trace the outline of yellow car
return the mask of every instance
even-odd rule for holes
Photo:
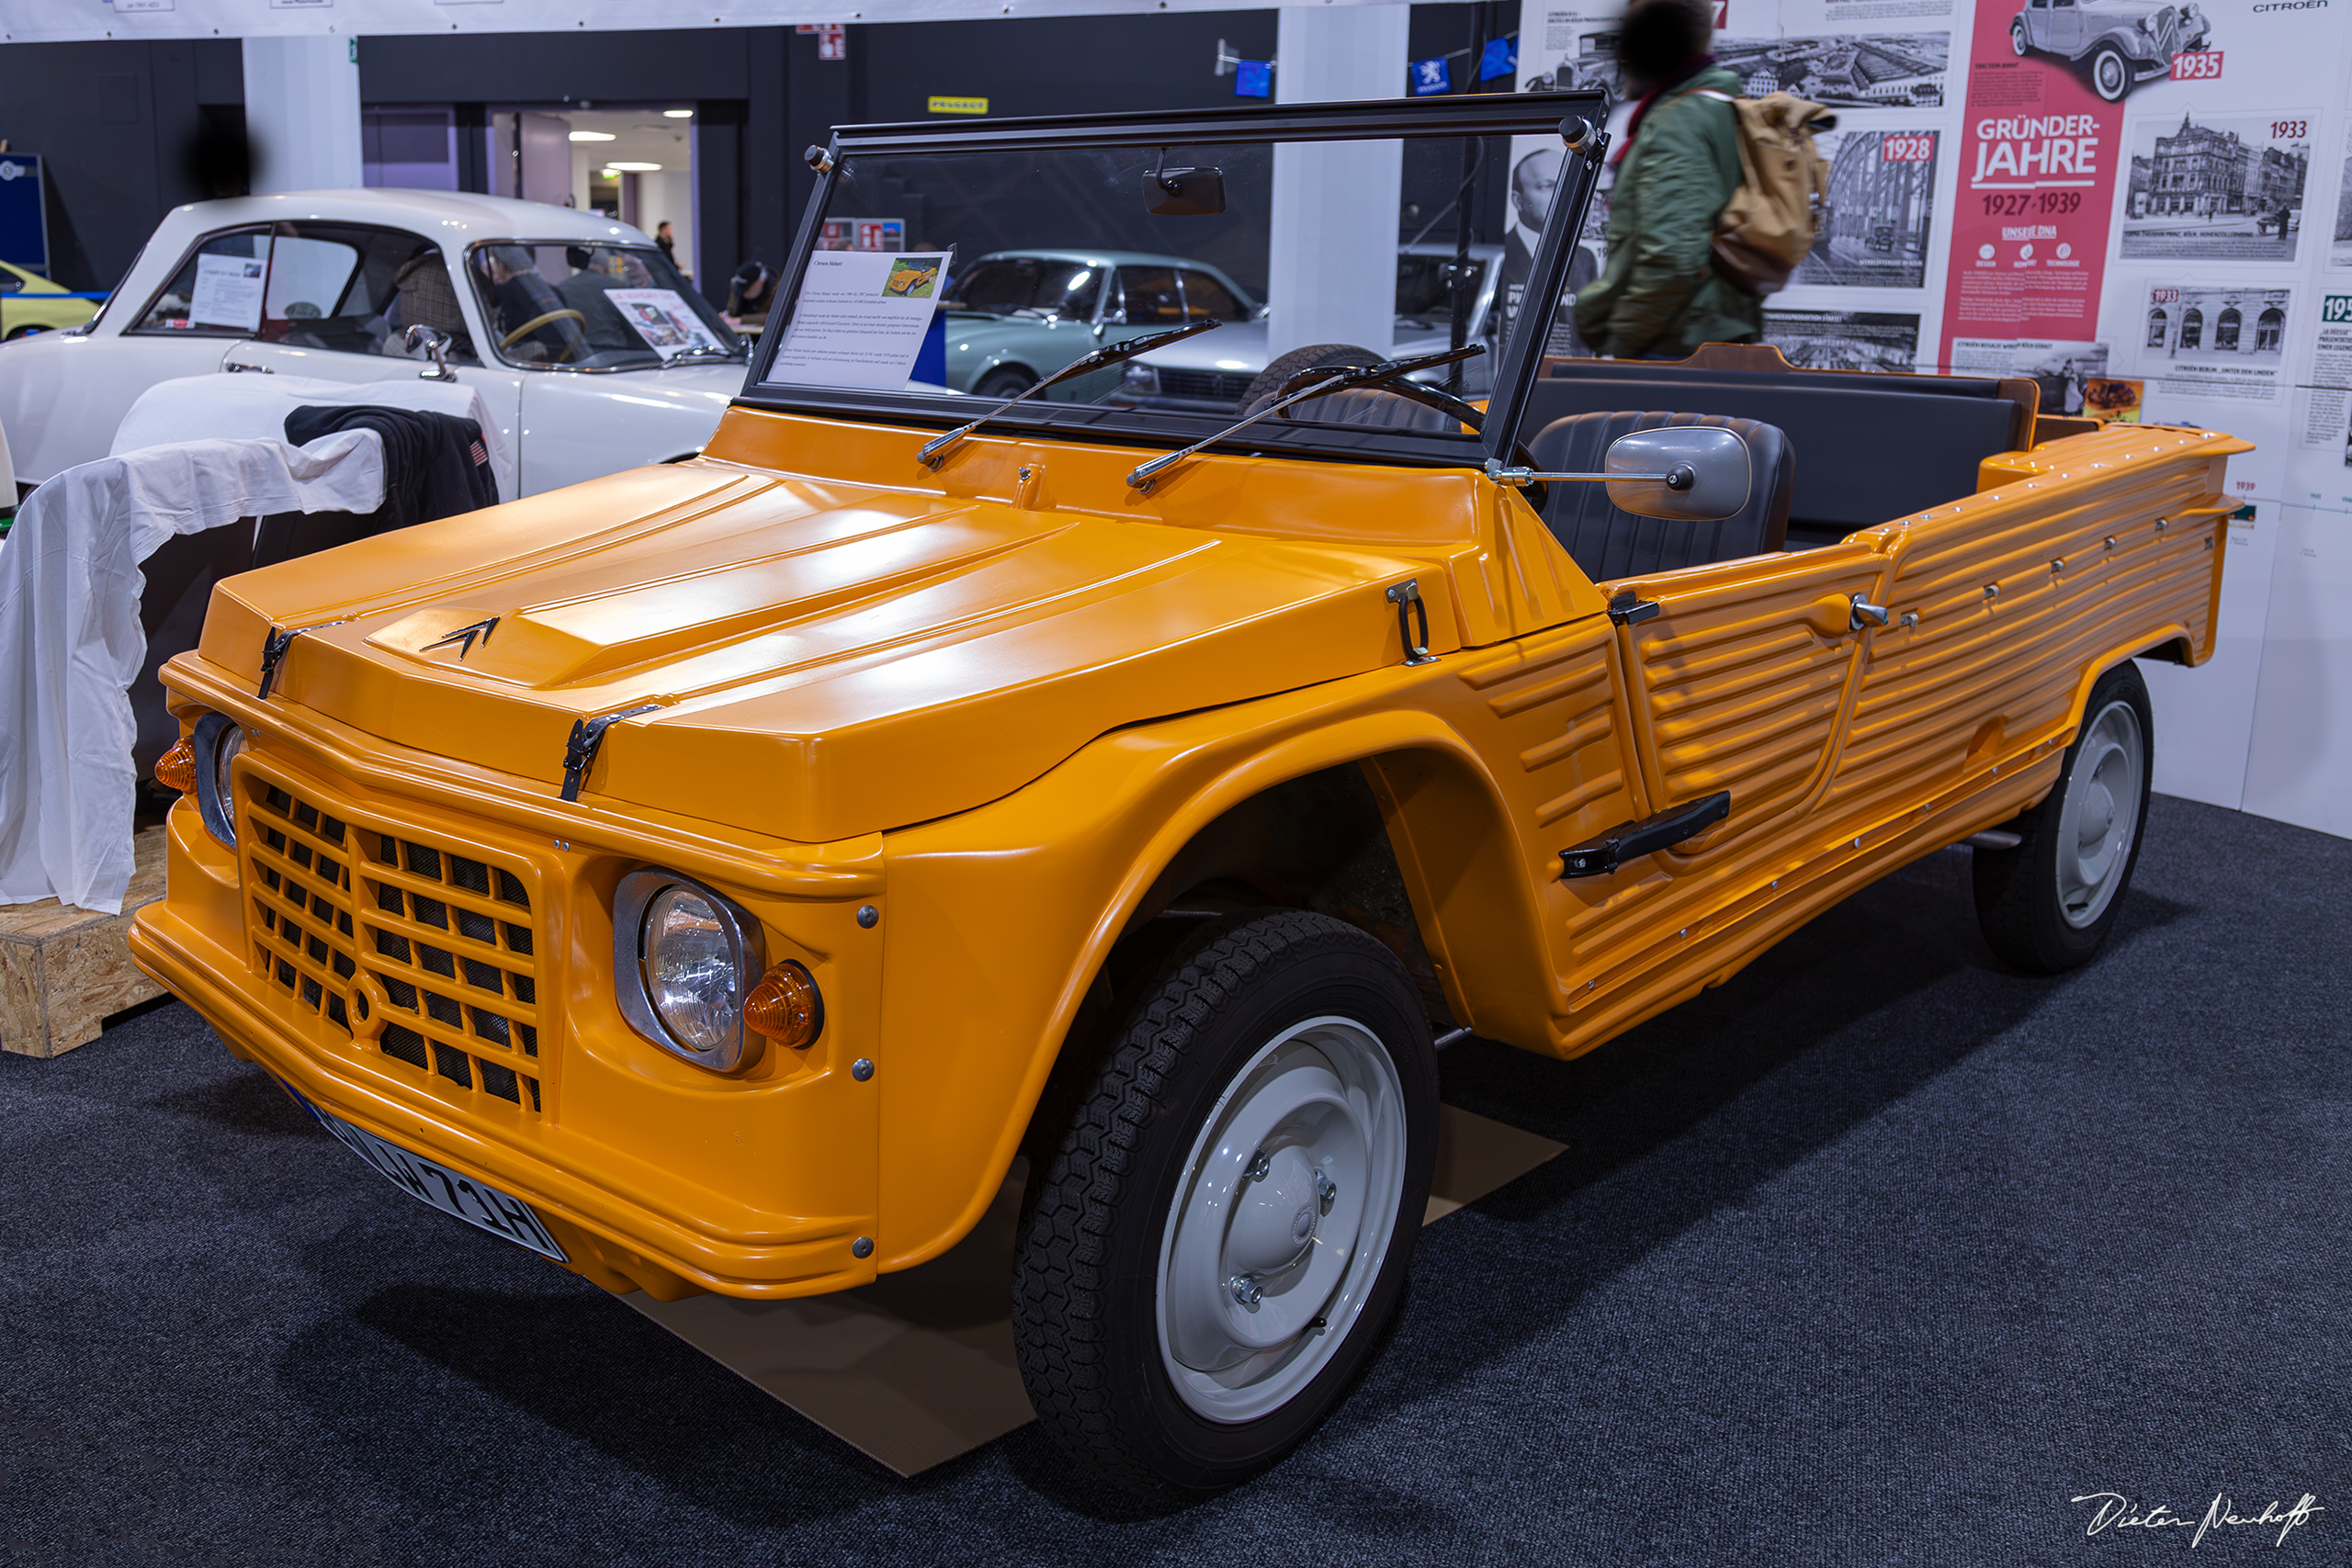
[[[81,325],[95,318],[100,300],[67,291],[62,286],[7,262],[0,261],[0,339],[11,340],[40,333]]]
[[[1771,349],[1719,347],[1683,366],[1546,359],[1547,311],[1524,313],[1477,408],[1430,384],[1477,348],[1310,369],[1242,413],[982,400],[906,379],[919,338],[802,286],[823,217],[905,211],[922,248],[975,253],[1083,232],[1215,263],[1283,313],[1286,275],[1392,327],[1396,193],[1438,210],[1474,153],[1502,168],[1510,137],[1557,136],[1566,165],[1528,288],[1557,298],[1606,148],[1600,95],[1525,94],[837,132],[752,377],[704,452],[225,581],[195,650],[163,671],[186,737],[158,773],[187,794],[170,815],[169,896],[137,915],[135,956],[351,1148],[412,1193],[617,1292],[778,1298],[842,1291],[938,1257],[968,1233],[1025,1157],[1023,1230],[1008,1290],[1031,1403],[1075,1456],[1136,1488],[1197,1496],[1273,1464],[1327,1415],[1374,1351],[1401,1288],[1432,1176],[1439,1047],[1470,1033],[1566,1059],[1725,979],[1781,935],[1894,867],[1968,840],[1985,935],[2019,967],[2052,972],[2091,958],[2124,899],[2146,812],[2154,738],[2135,657],[2199,663],[2212,651],[2233,436],[2041,417],[2032,382],[1791,370]],[[1327,199],[1311,232],[1286,232],[1293,181],[1368,192],[1355,235]],[[1214,322],[1104,344],[1069,369],[1089,375]],[[1148,212],[1162,164],[1184,164],[1187,213]]]

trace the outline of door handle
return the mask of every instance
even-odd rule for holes
[[[1858,631],[1866,626],[1885,627],[1890,622],[1890,612],[1887,606],[1871,604],[1862,592],[1851,594],[1849,625],[1849,629]]]
[[[1561,852],[1561,880],[1611,874],[1625,862],[1684,841],[1729,816],[1730,795],[1726,790],[1657,814],[1639,821],[1625,823],[1583,843]]]

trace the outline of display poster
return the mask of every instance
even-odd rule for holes
[[[665,360],[685,353],[700,351],[727,352],[712,332],[674,290],[657,288],[609,289],[605,296],[631,328]]]
[[[2161,729],[2179,739],[2158,752],[2156,787],[2234,807],[2272,801],[2289,820],[2352,835],[2352,795],[2296,746],[2250,744],[2248,736],[2301,734],[2317,692],[2334,693],[2335,728],[2352,736],[2352,598],[2329,591],[2352,551],[2352,5],[2316,0],[1716,0],[1714,59],[1736,72],[1748,96],[1783,90],[1830,106],[1839,122],[1815,143],[1829,165],[1827,209],[1814,250],[1766,305],[1764,337],[1800,367],[2030,378],[2045,412],[2106,423],[2183,423],[2233,432],[2256,446],[2229,464],[2233,497],[2219,651],[2204,670],[2149,669]],[[1609,0],[1521,0],[1520,86],[1624,92],[1614,51],[1623,6]],[[1543,138],[1514,147],[1513,201],[1544,190]],[[1604,260],[1607,177],[1577,263],[1582,276]],[[1621,147],[1630,107],[1618,101],[1608,126]]]
[[[188,320],[192,325],[230,327],[250,333],[258,330],[263,309],[266,263],[258,258],[205,254],[197,257],[197,276],[191,295]]]
[[[894,389],[905,387],[932,323],[939,288],[954,253],[819,251],[810,254],[788,327],[766,378],[794,384]]]

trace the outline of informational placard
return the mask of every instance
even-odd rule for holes
[[[247,332],[257,330],[261,318],[267,265],[263,259],[206,254],[197,257],[197,276],[190,301],[189,321],[192,326],[229,327]]]
[[[625,321],[665,360],[682,354],[702,350],[724,352],[723,344],[675,291],[658,288],[607,290],[605,298],[617,309]]]
[[[897,389],[907,384],[934,314],[938,294],[953,253],[822,252],[811,253],[786,332],[768,374],[768,380],[790,384]]]

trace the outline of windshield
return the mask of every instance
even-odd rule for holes
[[[744,355],[745,344],[656,247],[552,243],[495,243],[473,246],[467,265],[493,341],[485,347],[509,365],[533,368],[609,369],[650,367],[675,362],[721,361]]]
[[[1452,254],[1407,253],[1397,256],[1396,311],[1399,324],[1425,330],[1444,328],[1451,323],[1455,263]],[[1473,254],[1464,264],[1464,277],[1468,294],[1475,301],[1484,282],[1485,258]]]
[[[955,427],[1025,391],[1033,394],[989,425],[1082,426],[1182,446],[1232,422],[1214,415],[1260,405],[1303,364],[1294,351],[1351,349],[1355,365],[1444,350],[1455,340],[1487,350],[1480,359],[1421,378],[1482,396],[1510,326],[1499,307],[1479,315],[1516,220],[1506,181],[1513,141],[1559,144],[1564,100],[1496,96],[1484,105],[1381,109],[1374,138],[1340,140],[1303,116],[1104,118],[1102,145],[1044,144],[1013,121],[950,141],[908,131],[843,132],[769,328],[749,398],[768,405]],[[1250,443],[1356,454],[1397,441],[1312,403],[1251,427]],[[1046,386],[1087,355],[1134,339],[1209,321],[1217,325],[1142,362],[1095,364]],[[1432,442],[1476,446],[1476,434],[1421,411],[1405,445],[1436,461]],[[1295,140],[1253,139],[1255,123],[1299,125]],[[1069,143],[1092,128],[1055,126],[1048,135]],[[1188,121],[1217,134],[1183,137]],[[1428,135],[1396,134],[1426,119]]]

